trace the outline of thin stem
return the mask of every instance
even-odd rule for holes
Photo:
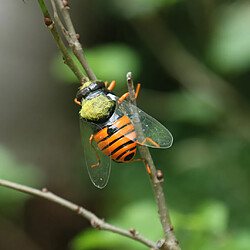
[[[46,6],[43,0],[38,0],[38,2],[42,11],[45,18],[50,18],[50,15]]]
[[[158,244],[153,242],[142,236],[137,232],[133,229],[129,230],[125,230],[117,227],[105,222],[94,214],[86,209],[75,204],[65,199],[50,192],[45,188],[42,189],[42,191],[34,188],[12,182],[0,179],[0,186],[2,186],[19,191],[25,193],[43,198],[53,202],[70,210],[75,212],[86,219],[90,221],[91,225],[95,228],[100,230],[104,230],[119,234],[135,240],[144,244],[145,245],[154,249],[158,249]]]
[[[70,54],[69,53],[62,40],[58,33],[58,32],[54,23],[51,19],[49,12],[43,0],[38,0],[40,7],[43,13],[45,19],[45,23],[48,29],[49,29],[53,36],[59,49],[63,55],[66,65],[70,66],[69,67],[79,80],[79,81],[83,81],[83,80],[87,81],[88,79],[82,72],[74,61]]]
[[[77,36],[70,16],[69,9],[70,9],[68,5],[66,6],[64,6],[63,2],[60,0],[56,0],[56,2],[62,15],[66,25],[71,41],[69,44],[71,47],[73,52],[83,67],[89,78],[94,81],[95,80],[97,80],[97,78],[92,70],[89,65],[83,53],[82,47],[77,38]]]
[[[73,72],[75,74],[79,81],[83,81],[84,78],[85,80],[84,81],[88,81],[88,79],[82,72],[78,67],[69,53],[63,42],[58,33],[55,27],[54,22],[47,28],[51,31],[51,32],[55,40],[60,51],[62,52],[65,62]]]
[[[151,183],[153,188],[154,194],[158,208],[158,212],[159,216],[161,222],[165,237],[165,243],[162,249],[169,249],[176,250],[180,249],[178,242],[174,233],[173,226],[172,226],[167,206],[162,186],[163,179],[157,177],[157,171],[148,148],[146,146],[142,146],[138,145],[139,150],[142,158],[146,159],[147,162],[151,171],[150,178]],[[130,71],[127,75],[127,81],[130,99],[132,104],[136,106],[135,94],[132,75]],[[135,119],[134,122],[136,132],[139,137],[143,135],[142,127],[138,115],[134,114]]]
[[[69,44],[71,43],[71,39],[68,33],[60,19],[57,11],[55,1],[53,0],[51,0],[51,2],[53,10],[54,17],[56,22],[60,28],[65,38]]]

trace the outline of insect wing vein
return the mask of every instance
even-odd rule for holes
[[[90,179],[95,186],[101,189],[105,187],[107,184],[110,175],[111,167],[111,159],[102,153],[99,148],[98,148],[94,139],[92,141],[92,145],[94,148],[94,150],[91,146],[90,141],[91,134],[93,134],[94,129],[87,124],[86,123],[83,119],[80,119],[80,123],[81,137],[83,148],[85,161]],[[99,162],[99,166],[92,167],[98,163],[98,159],[96,155],[97,152],[99,158],[100,158]],[[95,124],[94,126],[99,126]]]
[[[170,148],[173,142],[173,137],[169,130],[158,121],[134,105],[125,100],[116,106],[118,106],[118,107],[116,112],[125,114],[131,121],[134,126],[136,131],[137,137],[137,143],[143,145],[154,148]],[[138,129],[137,123],[138,125],[138,119],[139,119],[141,126],[142,131],[138,131],[137,127]]]

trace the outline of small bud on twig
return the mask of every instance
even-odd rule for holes
[[[81,211],[81,210],[79,206],[76,207],[76,211],[79,215]]]
[[[64,0],[62,2],[64,7],[66,10],[70,10],[70,8],[68,4],[68,1]]]
[[[45,17],[44,20],[46,26],[48,26],[52,24],[53,22],[51,18]]]
[[[100,229],[100,225],[97,221],[93,220],[91,220],[91,224],[94,228],[99,229]]]
[[[43,188],[42,191],[43,192],[45,193],[48,192],[47,188]]]
[[[163,174],[161,170],[157,170],[156,172],[156,176],[159,181],[163,181]]]
[[[161,249],[165,243],[166,242],[165,239],[162,239],[158,240],[156,244],[157,248]]]
[[[129,230],[132,235],[135,236],[137,232],[136,231],[134,228],[130,228]]]
[[[130,72],[128,72],[126,78],[127,76],[127,80],[130,81],[132,80],[132,73]]]
[[[68,2],[69,1],[63,0],[62,2],[64,7],[69,7]]]

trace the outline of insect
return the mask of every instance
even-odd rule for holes
[[[87,82],[82,85],[77,93],[75,100],[74,98],[75,103],[81,106],[80,113],[80,123],[83,146],[85,153],[85,158],[90,178],[95,186],[99,188],[105,187],[109,178],[110,172],[111,160],[119,163],[124,162],[143,161],[146,165],[148,173],[151,173],[146,160],[142,158],[134,159],[137,149],[137,144],[155,148],[169,148],[172,144],[173,138],[170,132],[163,125],[140,109],[125,100],[129,94],[128,92],[118,97],[111,91],[115,86],[115,81],[112,81],[108,87],[108,82],[97,80]],[[141,122],[142,134],[139,139],[136,133],[134,123],[135,113]],[[137,98],[141,84],[138,84],[136,89],[135,98]],[[93,162],[93,157],[89,157],[89,153],[93,155],[96,162]]]

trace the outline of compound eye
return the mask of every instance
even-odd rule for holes
[[[88,86],[89,88],[92,92],[101,88],[105,87],[105,86],[104,82],[100,81],[95,81],[97,82],[93,82]]]
[[[76,97],[79,102],[82,98],[84,98],[90,93],[90,89],[87,87],[85,87],[85,88],[78,91]]]
[[[100,81],[98,82],[99,88],[104,88],[105,87],[105,83],[102,81]]]

